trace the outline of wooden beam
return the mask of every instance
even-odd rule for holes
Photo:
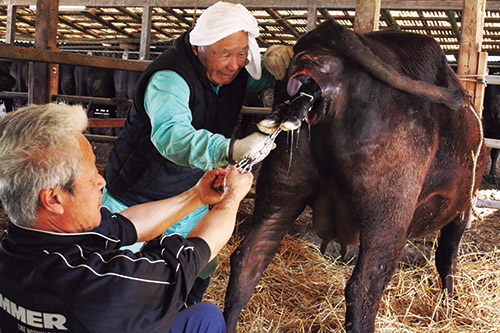
[[[406,0],[402,1],[394,0],[383,0],[380,8],[389,9],[409,10],[413,9],[418,10],[432,9],[437,10],[463,10],[463,0]],[[193,8],[206,8],[213,4],[215,0],[142,0],[140,6],[166,7]],[[307,6],[303,0],[239,0],[238,2],[248,8],[257,8],[261,7],[302,9]],[[138,7],[137,0],[60,0],[60,5],[80,5],[92,7]],[[305,2],[308,4],[313,2],[317,8],[340,9],[354,9],[356,5],[356,0],[338,0],[334,1],[328,0],[313,0]],[[2,0],[2,5],[14,5],[23,6],[36,4],[36,0]],[[487,0],[486,10],[500,10],[500,0]]]
[[[359,33],[364,33],[378,30],[380,13],[381,4],[381,0],[356,0],[356,4],[354,25],[353,30]]]
[[[327,9],[322,8],[320,9],[319,10],[320,14],[322,15],[325,20],[332,19],[332,18]]]
[[[63,64],[80,65],[104,68],[108,68],[135,71],[144,71],[151,61],[130,60],[126,60],[104,57],[99,57],[53,50],[45,50],[23,47],[0,43],[0,58],[14,59],[21,60]]]
[[[266,9],[265,11],[283,27],[285,31],[289,32],[297,38],[301,37],[300,36],[296,29],[286,22],[285,19],[278,15],[274,9]]]
[[[461,25],[462,29],[460,48],[460,53],[457,72],[463,86],[469,95],[473,104],[476,99],[476,92],[478,83],[477,79],[478,71],[479,57],[481,50],[486,0],[464,0],[464,6]],[[481,109],[475,111],[480,113]]]
[[[88,128],[93,128],[112,127],[123,127],[124,121],[125,123],[125,118],[89,118],[88,121]]]
[[[455,12],[452,10],[445,10],[446,14],[451,25],[452,30],[459,43],[460,43],[461,38],[461,34],[459,30],[457,22],[456,23]]]
[[[59,16],[59,22],[60,22],[69,26],[70,27],[83,33],[94,37],[96,38],[100,38],[99,34],[97,34],[93,32],[83,28],[76,24],[68,20],[61,16]]]
[[[6,43],[13,44],[15,40],[16,26],[16,16],[17,6],[9,5],[7,8],[7,12],[6,33]]]
[[[142,17],[133,12],[128,9],[124,7],[118,7],[116,9],[124,14],[129,16],[137,21],[141,21],[142,23]],[[160,33],[166,35],[166,36],[171,37],[171,34],[168,33],[152,25],[151,28]],[[143,9],[148,7],[150,6],[144,6]]]
[[[152,13],[152,7],[146,6],[143,8],[142,23],[141,34],[140,45],[139,60],[150,60],[150,45],[151,35]]]
[[[177,13],[173,10],[170,8],[164,8],[165,11],[176,18],[181,22],[185,23],[188,27],[192,27],[193,23],[187,20],[181,15]]]
[[[399,26],[393,17],[388,9],[381,9],[381,15],[384,19],[388,26],[389,27],[396,30],[401,30]]]
[[[314,4],[310,4],[308,8],[307,21],[307,26],[306,28],[308,32],[316,28],[317,22],[317,8]]]
[[[28,76],[28,104],[43,104],[51,102],[51,94],[57,93],[58,71],[58,66],[50,63],[30,62]],[[35,49],[46,50],[56,50],[56,44],[58,17],[58,12],[59,0],[38,0],[37,5],[35,27]]]
[[[487,73],[487,62],[488,52],[480,52],[478,62],[478,78],[477,76],[478,81],[476,85],[474,95],[474,99],[473,103],[476,111],[481,118],[482,115],[483,107],[484,95],[486,84],[485,78]]]
[[[130,37],[135,37],[134,35],[127,32],[125,30],[115,26],[112,24],[96,15],[95,10],[91,10],[88,12],[83,12],[83,15],[88,17],[113,30],[119,33],[120,34]]]

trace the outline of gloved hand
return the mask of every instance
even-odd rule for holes
[[[268,72],[272,74],[277,80],[282,80],[285,76],[287,70],[289,66],[291,60],[294,54],[293,47],[284,45],[271,45],[266,51],[264,55],[263,60],[264,65]]]
[[[241,161],[244,157],[253,157],[258,151],[262,150],[262,153],[257,156],[253,163],[258,163],[264,159],[276,145],[274,142],[266,147],[264,145],[268,137],[269,136],[258,132],[254,132],[244,138],[235,140],[231,152],[231,146],[228,153],[229,160],[237,162]]]

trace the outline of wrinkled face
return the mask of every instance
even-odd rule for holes
[[[91,146],[87,139],[81,134],[78,139],[80,146],[80,150],[82,162],[82,168],[79,176],[75,179],[73,189],[73,194],[66,192],[67,200],[64,209],[64,214],[63,218],[67,226],[66,232],[78,232],[91,230],[99,225],[101,220],[100,209],[102,206],[101,202],[102,196],[102,190],[105,185],[105,180],[99,173],[95,164],[95,156]]]
[[[229,84],[235,79],[241,69],[246,65],[248,49],[248,35],[243,31],[239,31],[228,36],[209,46],[192,46],[193,51],[204,67],[206,71],[208,80],[213,83],[219,85]]]

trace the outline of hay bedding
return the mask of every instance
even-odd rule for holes
[[[500,250],[496,248],[486,252],[480,250],[474,241],[467,241],[462,245],[455,285],[456,295],[454,299],[447,298],[441,287],[434,263],[434,256],[425,257],[423,265],[402,265],[395,273],[383,296],[376,323],[376,332],[500,332]],[[266,270],[249,303],[241,315],[238,328],[239,332],[343,332],[345,310],[344,287],[352,272],[354,266],[329,255],[324,258],[319,252],[319,247],[311,242],[295,235],[287,235],[282,242],[277,255]],[[242,238],[236,235],[224,249],[221,256],[221,264],[213,278],[205,299],[215,302],[223,309],[223,299],[229,276],[229,257]],[[435,236],[429,244],[435,246]],[[426,239],[419,242],[426,243]]]
[[[458,270],[455,279],[455,298],[448,298],[442,290],[434,264],[434,251],[436,235],[414,241],[408,248],[411,258],[397,269],[382,299],[376,322],[376,332],[500,332],[500,250],[498,246],[500,238],[500,211],[478,208],[472,228],[465,233],[457,265]],[[319,251],[318,240],[310,230],[311,213],[308,209],[299,218],[290,234],[284,238],[277,254],[263,275],[250,301],[241,314],[238,328],[238,332],[342,332],[345,312],[344,286],[352,272],[354,259],[346,263],[338,259],[338,249],[334,244],[327,249],[327,257],[322,256]],[[253,199],[244,199],[238,214],[238,225],[231,240],[221,253],[221,263],[212,278],[212,282],[204,299],[223,307],[225,291],[229,277],[229,257],[245,234],[253,206]],[[481,199],[500,200],[500,192],[497,187],[483,184],[480,193]],[[101,170],[109,153],[109,146],[96,144],[97,163]],[[7,218],[0,206],[0,233],[6,227]]]
[[[450,299],[441,288],[441,284],[434,263],[434,256],[437,239],[437,234],[410,242],[405,253],[405,260],[396,271],[382,299],[376,322],[376,332],[500,332],[500,250],[498,246],[500,238],[500,211],[488,209],[476,209],[473,227],[465,232],[457,264],[457,273],[455,277],[455,295]],[[294,228],[283,240],[277,254],[264,273],[250,301],[241,313],[238,332],[342,332],[345,313],[344,287],[353,270],[355,258],[346,263],[339,259],[338,245],[332,244],[327,248],[328,256],[322,256],[319,251],[319,239],[310,231],[311,211],[307,209],[295,223]],[[230,271],[229,257],[241,240],[249,227],[253,201],[247,198],[241,205],[238,217],[239,222],[233,237],[221,253],[221,262],[204,299],[214,302],[222,308]],[[478,195],[483,199],[500,200],[500,191],[485,183]]]

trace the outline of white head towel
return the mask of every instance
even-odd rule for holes
[[[248,43],[249,47],[248,56],[248,63],[245,67],[250,75],[257,80],[261,78],[261,69],[259,48],[256,39],[259,34],[259,30],[257,21],[247,9],[242,4],[234,4],[221,1],[207,8],[198,19],[194,28],[189,34],[190,43],[195,46],[204,46],[211,45],[228,36],[239,31],[245,31],[248,36]]]

